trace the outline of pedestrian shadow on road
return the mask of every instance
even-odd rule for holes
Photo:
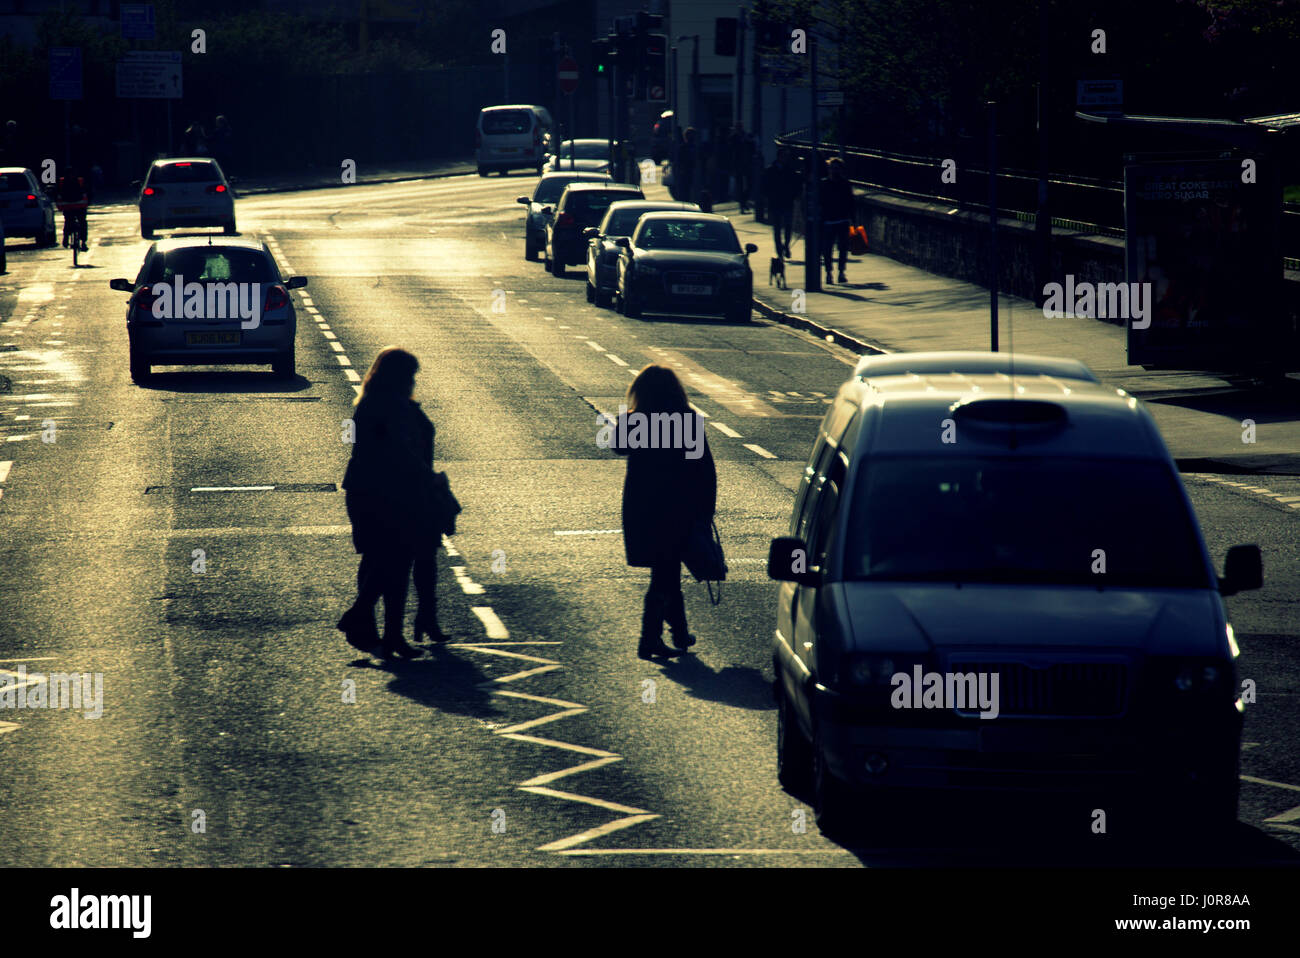
[[[749,710],[767,710],[775,708],[771,682],[765,678],[761,670],[749,667],[727,666],[716,672],[696,655],[687,655],[665,662],[663,674],[680,685],[687,694],[695,698]]]
[[[392,678],[386,687],[389,691],[440,712],[464,715],[476,718],[489,718],[500,714],[488,690],[480,687],[489,677],[472,662],[450,650],[435,646],[430,655],[411,660],[385,660],[379,663],[369,659],[354,661],[353,665],[380,669],[391,674]]]

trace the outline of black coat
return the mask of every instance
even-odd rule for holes
[[[625,550],[628,566],[645,567],[681,559],[688,532],[693,522],[712,520],[716,507],[716,471],[701,419],[692,412],[683,416],[693,421],[702,451],[700,458],[687,458],[688,448],[630,448],[619,440],[633,438],[623,415],[615,427],[610,445],[612,450],[629,458],[623,491],[622,520]]]
[[[355,549],[359,553],[390,550],[407,552],[419,558],[431,558],[441,541],[433,526],[427,493],[433,469],[435,427],[416,402],[402,397],[372,396],[363,398],[354,410],[355,441],[343,482]]]

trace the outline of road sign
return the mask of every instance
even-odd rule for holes
[[[153,4],[133,3],[121,3],[121,36],[125,39],[153,39],[156,35],[154,8]]]
[[[1077,80],[1077,88],[1076,105],[1081,107],[1086,106],[1119,106],[1123,104],[1123,87],[1122,80],[1116,79],[1109,80]]]
[[[817,95],[818,105],[823,107],[832,106],[840,106],[844,105],[844,95],[842,91],[836,90],[819,90]]]
[[[567,56],[560,60],[557,71],[557,76],[561,90],[565,95],[575,93],[579,82],[579,66],[576,60],[571,57]]]
[[[82,100],[82,52],[80,47],[52,47],[49,52],[49,98],[55,100]]]
[[[155,98],[180,99],[183,93],[181,52],[177,51],[130,51],[116,65],[116,95],[120,98]]]

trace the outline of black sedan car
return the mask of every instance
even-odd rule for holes
[[[607,305],[617,286],[617,266],[620,250],[616,243],[617,238],[631,236],[639,219],[644,213],[659,211],[699,211],[698,204],[686,202],[647,200],[620,200],[611,204],[598,227],[589,227],[583,230],[583,236],[587,241],[587,301],[603,307]]]
[[[644,195],[638,187],[621,183],[586,183],[578,182],[566,187],[555,209],[555,214],[547,226],[545,261],[547,268],[556,276],[564,276],[566,266],[584,264],[587,241],[583,234],[584,229],[598,224],[611,204],[620,200],[644,199]]]
[[[758,250],[756,244],[748,244],[742,249],[730,220],[721,215],[705,213],[656,212],[643,214],[632,236],[615,241],[621,250],[618,265],[616,295],[619,312],[634,319],[647,312],[723,315],[730,322],[748,321],[752,307],[752,273],[746,256]]]
[[[579,181],[600,182],[612,182],[609,174],[579,171],[566,171],[562,172],[546,173],[539,180],[531,196],[518,196],[516,202],[527,207],[525,222],[525,259],[533,262],[537,254],[545,249],[547,227],[554,214],[554,210],[564,189],[570,183]]]

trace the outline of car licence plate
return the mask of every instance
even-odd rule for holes
[[[199,207],[175,207],[170,211],[174,214],[185,215],[199,213]]]
[[[674,284],[671,288],[672,293],[676,295],[711,295],[713,291],[712,286],[695,284]]]
[[[186,332],[186,344],[191,346],[210,345],[238,345],[240,341],[240,333],[236,331],[220,331],[216,332]]]

